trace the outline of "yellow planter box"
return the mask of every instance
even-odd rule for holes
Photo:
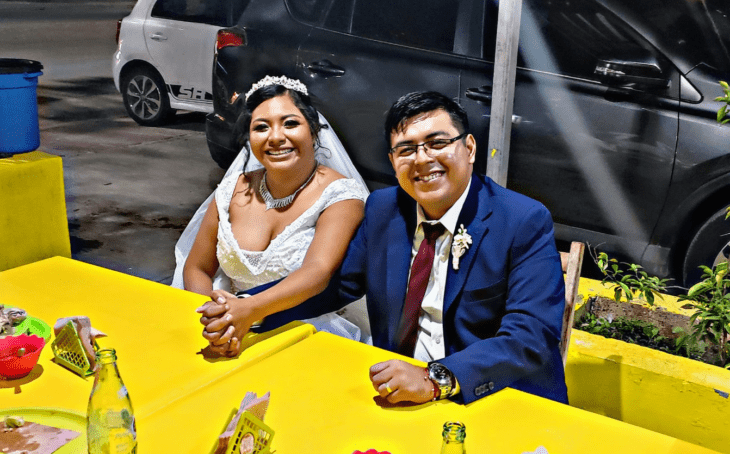
[[[17,154],[11,157],[0,159],[0,271],[12,268],[54,256],[71,257],[71,252],[65,202],[62,161],[60,157],[37,151],[27,153]]]
[[[579,331],[573,329],[566,367],[566,380],[568,387],[570,405],[632,424],[722,452],[730,452],[730,371],[717,367],[647,348]],[[613,295],[597,281],[582,278],[579,293],[585,296],[600,294],[606,296]],[[671,311],[685,313],[673,297],[664,295],[657,303]]]

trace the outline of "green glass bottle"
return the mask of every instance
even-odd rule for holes
[[[443,439],[441,451],[441,454],[465,454],[466,452],[464,442],[466,436],[465,425],[460,422],[453,422],[449,421],[444,424],[442,433]]]
[[[101,349],[96,353],[97,367],[94,383],[88,405],[87,412],[87,445],[89,454],[136,454],[137,447],[135,419],[130,398],[126,388],[120,376],[116,363],[116,353],[114,349]]]

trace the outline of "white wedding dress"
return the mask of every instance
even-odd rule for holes
[[[319,162],[343,174],[346,178],[335,180],[326,187],[319,199],[298,218],[275,237],[264,251],[249,251],[241,249],[232,232],[229,215],[230,203],[238,178],[244,170],[244,152],[240,153],[215,191],[198,209],[176,245],[175,250],[177,265],[172,283],[172,287],[183,288],[183,268],[208,205],[215,196],[219,218],[216,254],[220,265],[213,282],[214,289],[224,289],[235,293],[283,278],[300,267],[313,238],[316,223],[321,213],[332,204],[344,200],[356,199],[364,201],[368,195],[366,186],[346,153],[344,148],[324,117],[320,115],[320,122],[328,126],[319,133],[322,151],[317,154]],[[316,329],[371,344],[370,328],[364,298],[346,306],[343,310],[303,321],[314,325]],[[245,171],[251,171],[262,167],[251,153]]]
[[[229,214],[230,203],[239,175],[232,174],[223,180],[216,191],[215,196],[219,218],[217,238],[217,256],[221,270],[231,280],[231,293],[256,287],[285,277],[300,268],[309,247],[314,237],[316,223],[321,213],[328,207],[336,202],[353,199],[364,201],[367,197],[367,192],[360,183],[353,179],[338,179],[329,184],[316,202],[272,240],[264,251],[250,251],[242,249],[233,234]],[[338,314],[330,313],[316,318],[302,320],[315,326],[318,331],[324,331],[357,340],[368,337],[369,333],[362,333],[359,327]],[[344,313],[349,312],[346,307]]]

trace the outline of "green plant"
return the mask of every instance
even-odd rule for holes
[[[589,248],[591,256],[603,275],[602,284],[607,285],[613,285],[614,299],[617,302],[621,302],[622,298],[629,303],[636,295],[642,298],[651,306],[653,306],[656,294],[662,299],[661,292],[666,291],[668,279],[660,279],[654,276],[650,276],[644,271],[640,265],[622,262],[620,262],[613,258],[609,258],[607,254],[603,252],[598,253],[595,249]]]
[[[730,122],[730,118],[725,118],[728,114],[730,110],[730,87],[727,82],[723,81],[719,82],[723,89],[724,96],[718,97],[714,100],[726,103],[718,110],[717,117],[717,123],[724,124]]]
[[[678,341],[691,345],[703,341],[718,348],[719,364],[723,367],[730,368],[729,360],[730,356],[730,346],[728,342],[730,330],[730,276],[728,276],[728,261],[723,261],[713,267],[702,266],[703,274],[703,280],[689,289],[686,295],[679,296],[680,301],[688,301],[688,306],[695,309],[690,318],[691,325],[689,332],[680,337]]]
[[[701,357],[705,352],[707,348],[707,343],[698,339],[698,338],[691,336],[692,332],[684,329],[685,328],[675,326],[672,330],[672,332],[680,335],[675,340],[674,353],[679,354],[691,358]]]
[[[593,334],[641,345],[647,345],[658,346],[668,340],[660,334],[660,328],[651,322],[622,317],[618,317],[612,320],[596,316],[593,312],[587,311],[579,318],[574,325],[575,328]]]

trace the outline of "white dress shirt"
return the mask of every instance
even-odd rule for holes
[[[422,301],[419,319],[419,329],[413,358],[426,362],[445,358],[445,348],[443,338],[443,305],[448,267],[451,266],[449,259],[453,237],[456,232],[458,219],[471,185],[471,180],[460,197],[444,215],[439,220],[427,220],[420,205],[417,205],[417,225],[412,248],[411,267],[424,238],[422,222],[433,223],[441,223],[445,229],[444,233],[436,239],[434,261],[424,297]]]

